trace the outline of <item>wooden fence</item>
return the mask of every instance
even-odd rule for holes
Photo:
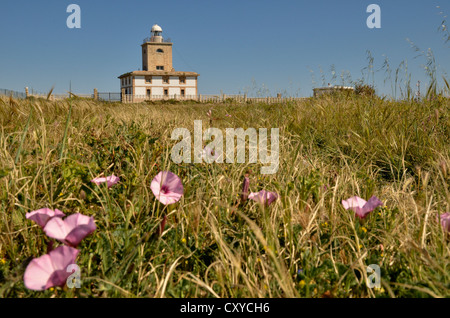
[[[196,95],[150,95],[152,96],[144,95],[138,95],[126,94],[122,96],[122,103],[138,103],[148,101],[174,100],[181,101],[185,101],[192,100],[203,103],[224,103],[228,102],[241,103],[246,103],[250,104],[255,103],[265,103],[267,104],[282,103],[306,100],[307,98],[302,97],[248,97],[245,95],[228,95],[224,94],[220,95],[202,95],[204,94]]]
[[[74,94],[75,96],[97,100],[112,102],[137,103],[148,101],[162,101],[166,100],[187,101],[191,100],[203,103],[244,103],[249,104],[258,103],[273,104],[299,101],[307,99],[303,97],[249,97],[246,95],[230,95],[226,94],[210,95],[206,95],[202,94],[198,95],[138,95],[115,93],[107,93],[99,92],[94,88],[94,94]],[[26,98],[30,97],[43,98],[47,98],[47,94],[43,93],[34,92],[36,91],[29,92],[27,87],[25,93],[21,93],[8,90],[0,90],[0,95],[11,95],[17,98]],[[53,94],[48,98],[51,100],[60,100],[69,98],[71,94]]]

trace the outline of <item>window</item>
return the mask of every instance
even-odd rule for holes
[[[156,66],[156,69],[159,70],[164,70],[164,66]]]
[[[185,90],[183,89],[181,89],[181,96],[183,96],[184,98],[185,94]]]
[[[145,76],[145,82],[151,84],[152,82],[152,77],[150,76]]]
[[[163,83],[165,84],[169,84],[169,76],[163,76]]]
[[[165,52],[161,49],[157,49],[156,52],[159,53],[163,53]]]
[[[168,89],[164,89],[164,95],[167,96],[168,96]]]
[[[185,84],[186,82],[186,77],[183,76],[179,78],[179,83],[181,84]]]
[[[147,89],[147,96],[150,97],[151,95],[151,90],[149,89]]]

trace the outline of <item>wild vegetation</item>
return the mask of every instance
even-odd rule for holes
[[[0,99],[0,297],[450,297],[450,239],[439,218],[450,209],[450,100],[442,95],[419,99],[388,100],[371,93],[351,96],[336,95],[283,104],[270,105],[174,103],[135,104],[105,103],[82,99],[72,99],[63,101]],[[185,127],[193,133],[193,120],[203,120],[203,128],[280,128],[279,171],[271,175],[260,175],[260,163],[174,163],[169,153],[177,141],[170,139],[174,128]],[[38,225],[25,217],[26,213],[45,207],[59,210],[68,215],[79,213],[95,218],[96,230],[79,244],[76,262],[81,270],[81,288],[55,287],[40,292],[26,289],[23,281],[24,271],[31,260],[46,253],[50,240]],[[160,203],[150,189],[151,180],[161,171],[170,171],[181,178],[185,192],[179,202],[167,206]],[[367,200],[374,194],[384,203],[363,219],[357,218],[352,210],[345,210],[341,201],[356,195]],[[252,193],[263,189],[278,193],[278,198],[267,207],[250,200],[241,203],[242,182],[247,174]],[[369,289],[367,267],[370,263],[381,267],[381,287]],[[113,175],[121,178],[113,187],[91,183],[92,178]],[[160,225],[166,215],[164,230],[160,233]]]

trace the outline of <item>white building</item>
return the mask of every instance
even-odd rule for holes
[[[119,76],[123,101],[133,101],[157,99],[168,99],[172,98],[179,99],[195,99],[198,94],[197,83],[198,73],[175,71],[172,65],[172,43],[163,41],[162,30],[158,25],[154,25],[151,30],[152,36],[145,39],[142,45],[142,71],[135,71],[126,73]]]

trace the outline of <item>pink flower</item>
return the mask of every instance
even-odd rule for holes
[[[441,224],[444,229],[448,232],[450,232],[450,214],[448,211],[447,213],[441,214],[440,219],[441,217]]]
[[[224,115],[227,117],[232,117],[232,115],[228,114]]]
[[[66,215],[61,211],[57,209],[53,210],[52,210],[48,208],[43,208],[38,210],[37,210],[27,213],[26,214],[26,218],[31,220],[35,222],[41,227],[43,228],[50,219],[54,217],[62,217]]]
[[[89,217],[79,213],[70,215],[63,220],[60,218],[52,218],[47,224],[44,228],[46,235],[50,237],[58,240],[70,246],[76,247],[84,238],[95,231],[96,227],[93,217]]]
[[[119,182],[120,178],[116,176],[113,173],[113,175],[106,177],[100,177],[94,178],[94,179],[90,181],[96,184],[96,185],[100,185],[102,183],[107,182],[107,184],[108,188],[109,188]]]
[[[207,111],[207,116],[210,117],[211,117],[212,113],[212,111],[210,108],[208,112]]]
[[[179,201],[182,196],[184,191],[181,179],[173,173],[169,171],[163,171],[158,173],[152,181],[150,187],[153,193],[158,200],[165,205],[173,204]]]
[[[357,196],[353,196],[346,200],[342,200],[342,204],[346,210],[351,209],[356,213],[356,216],[362,219],[366,217],[368,213],[372,211],[379,206],[381,206],[384,204],[375,196],[373,196],[367,201]]]
[[[264,190],[261,190],[261,191],[257,193],[253,193],[253,192],[247,197],[259,203],[264,204],[268,206],[269,205],[278,198],[278,195],[276,193]]]
[[[27,267],[24,274],[24,283],[27,289],[40,291],[56,286],[62,286],[66,283],[67,279],[72,273],[67,271],[68,266],[75,263],[75,260],[79,252],[77,249],[67,246],[61,246],[47,254],[32,260]],[[59,219],[58,217],[53,219]]]
[[[202,152],[202,158],[208,163],[216,162],[223,156],[214,148],[207,146],[206,145]]]

